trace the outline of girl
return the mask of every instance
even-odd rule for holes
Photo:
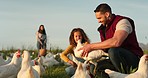
[[[70,43],[68,47],[61,53],[61,59],[70,64],[71,65],[73,65],[69,67],[66,72],[67,72],[68,75],[72,76],[75,72],[77,65],[74,61],[67,57],[69,56],[66,55],[70,54],[73,54],[74,56],[74,51],[73,51],[77,45],[77,41],[80,39],[81,39],[81,43],[85,44],[89,44],[90,42],[90,41],[86,34],[83,30],[84,29],[78,28],[74,28],[71,32],[69,39],[69,43]],[[80,58],[78,58],[76,57],[77,60],[83,62],[84,62],[84,60]]]

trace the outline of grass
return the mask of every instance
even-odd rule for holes
[[[148,54],[148,50],[144,50],[144,54]]]
[[[67,66],[63,65],[60,65],[56,66],[48,67],[44,73],[43,74],[42,76],[41,74],[41,78],[71,78],[66,74],[65,69]]]
[[[47,67],[45,71],[41,76],[41,78],[71,78],[66,74],[65,69],[67,66],[62,63],[60,63],[60,64],[55,66],[49,67]],[[0,51],[0,53],[4,53],[4,59],[6,59],[6,55],[10,56],[10,53],[13,53],[17,51],[19,49],[16,49],[13,47],[5,49],[4,49]],[[20,51],[22,52],[24,50],[28,50],[30,53],[32,57],[33,60],[36,56],[37,58],[38,52],[39,51],[32,49],[26,49],[24,48]],[[53,52],[51,53],[55,54],[59,52],[62,52],[63,50],[59,48],[53,48],[49,50],[47,51],[49,52]],[[32,55],[32,52],[34,52],[34,55]]]
[[[66,74],[65,69],[66,67],[68,67],[63,64],[61,64],[59,65],[46,68],[46,70],[41,76],[41,78],[71,78]],[[13,53],[17,51],[17,48],[16,50],[13,46],[12,48],[10,48],[6,50],[4,50],[4,49],[0,51],[0,53],[4,53],[6,55],[10,55],[10,53]],[[54,48],[49,50],[51,51],[49,52],[53,52],[55,54],[59,52],[62,52],[63,50],[59,48]],[[26,50],[27,50],[30,52],[35,52],[35,53],[32,58],[32,59],[36,57],[38,53],[38,51],[34,49],[29,49],[29,51],[27,48]],[[145,50],[144,53],[147,54],[148,54],[148,50]],[[105,78],[107,77],[103,77],[97,76],[99,77],[94,77],[97,78]],[[23,48],[22,51],[25,50],[25,48],[24,50]],[[109,67],[108,65],[107,67]],[[133,71],[132,69],[131,71]],[[5,59],[5,56],[4,57]]]

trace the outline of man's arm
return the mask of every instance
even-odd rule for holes
[[[128,35],[128,33],[126,31],[122,30],[119,30],[115,31],[115,32],[113,37],[102,42],[92,43],[93,44],[88,44],[81,48],[80,50],[83,50],[82,56],[86,56],[85,55],[87,56],[90,51],[99,49],[103,49],[115,47],[119,47],[127,37]]]
[[[126,31],[122,30],[118,30],[117,32],[116,30],[113,37],[102,42],[99,42],[90,44],[90,48],[93,50],[98,49],[104,49],[114,47],[119,47],[126,38],[127,38],[128,34]]]
[[[117,24],[115,32],[113,37],[102,42],[99,42],[86,45],[85,47],[81,48],[83,51],[82,56],[85,56],[85,53],[87,56],[88,52],[89,52],[93,50],[99,49],[103,49],[115,47],[119,47],[127,37],[129,33],[130,34],[132,31],[132,27],[130,23],[127,19],[123,19],[121,20],[117,23]]]

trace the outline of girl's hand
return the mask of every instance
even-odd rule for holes
[[[77,67],[77,64],[71,60],[67,62],[73,66],[73,67]]]

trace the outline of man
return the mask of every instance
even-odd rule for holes
[[[95,43],[89,44],[80,49],[81,50],[83,50],[83,52],[82,56],[87,56],[90,51],[98,49],[102,49],[103,50],[109,54],[109,57],[112,63],[119,72],[124,71],[126,71],[123,73],[129,73],[130,68],[132,67],[132,69],[136,68],[138,67],[139,59],[143,54],[143,52],[141,48],[140,48],[136,37],[134,21],[131,19],[127,17],[122,16],[113,14],[111,10],[111,8],[108,4],[104,3],[103,3],[98,6],[97,7],[94,11],[97,19],[99,23],[101,23],[100,27],[98,29],[101,38],[101,42],[97,42]]]

